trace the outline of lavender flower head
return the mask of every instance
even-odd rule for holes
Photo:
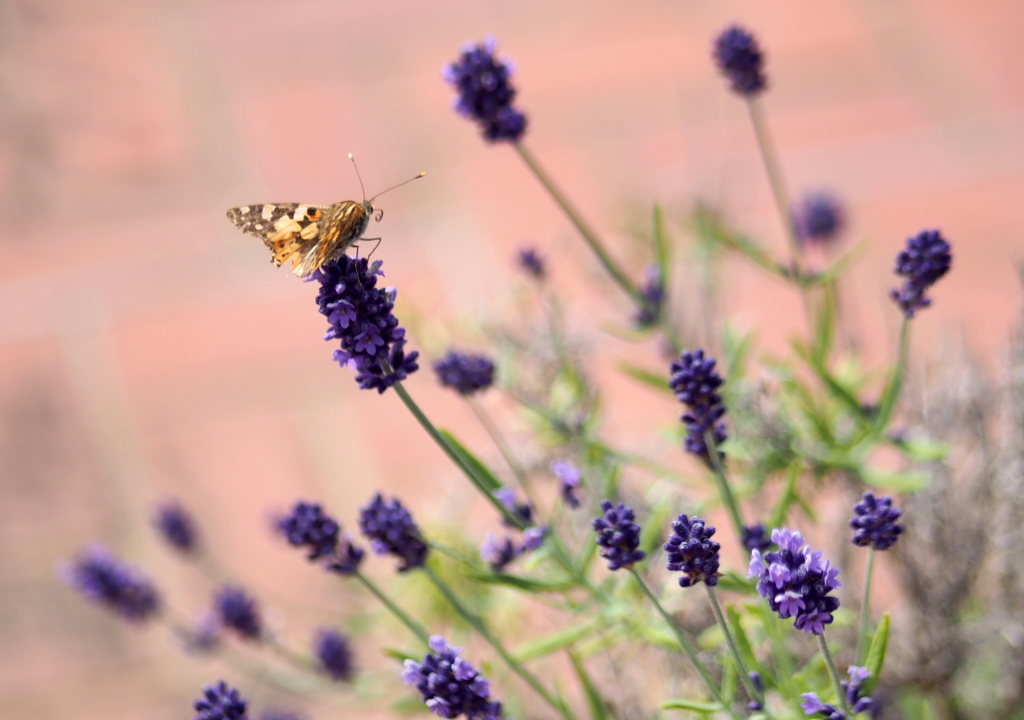
[[[406,660],[403,678],[406,684],[415,686],[420,692],[425,703],[432,713],[443,718],[454,718],[463,715],[470,720],[502,720],[502,707],[500,702],[490,698],[490,682],[459,655],[460,649],[448,645],[442,636],[431,636],[429,644],[432,652],[426,654],[422,662]]]
[[[713,55],[720,72],[729,80],[732,90],[738,94],[751,98],[766,89],[767,83],[763,68],[764,62],[763,54],[752,34],[734,24],[721,33],[715,42]]]
[[[526,130],[526,117],[511,106],[516,93],[510,82],[513,69],[511,62],[495,58],[496,41],[489,37],[479,44],[471,43],[464,46],[458,59],[443,69],[442,78],[458,92],[454,105],[457,112],[477,122],[487,141],[517,141]]]
[[[167,502],[158,507],[153,519],[153,524],[162,538],[172,547],[183,554],[188,555],[195,553],[198,548],[198,533],[194,522],[190,514],[178,502]]]
[[[180,629],[178,632],[186,652],[201,655],[212,653],[220,646],[222,626],[216,613],[208,611],[200,615],[192,628]]]
[[[276,522],[276,527],[292,546],[308,548],[308,560],[313,561],[320,561],[325,569],[344,575],[351,575],[357,572],[364,555],[364,550],[355,545],[347,534],[342,535],[339,523],[324,512],[319,504],[298,501],[291,512]]]
[[[562,499],[567,506],[574,509],[580,507],[580,499],[575,495],[581,484],[581,472],[573,463],[563,460],[556,460],[551,463],[551,470],[560,483]]]
[[[352,654],[347,638],[339,632],[333,629],[321,628],[314,639],[313,652],[319,663],[322,670],[335,681],[346,681],[351,679],[353,673]]]
[[[902,516],[902,511],[892,506],[892,498],[887,496],[877,498],[870,492],[865,492],[861,500],[854,507],[855,517],[850,519],[849,524],[855,531],[851,541],[859,547],[871,546],[878,551],[889,549],[904,531],[904,526],[895,522]]]
[[[378,554],[393,554],[401,560],[398,570],[402,572],[425,565],[428,547],[407,509],[396,499],[386,502],[379,492],[371,502],[360,510],[360,528],[363,534],[371,540],[371,548]]]
[[[665,295],[665,287],[664,278],[659,265],[651,264],[646,268],[645,282],[640,291],[641,297],[639,309],[634,317],[634,323],[638,328],[643,329],[656,325],[661,319],[664,307]]]
[[[203,687],[203,698],[196,701],[193,706],[197,713],[193,720],[247,720],[247,700],[240,695],[239,691],[229,686],[222,680],[215,685],[211,685]]]
[[[519,519],[523,525],[531,525],[533,521],[533,508],[529,502],[519,502],[516,495],[516,491],[512,488],[507,487],[503,487],[493,492],[495,498],[513,515]],[[510,521],[508,517],[502,517],[502,523],[508,527],[515,527],[515,524]]]
[[[488,388],[493,384],[495,367],[493,361],[482,355],[462,353],[451,349],[444,358],[435,362],[433,366],[440,382],[443,386],[453,388],[466,397]]]
[[[677,398],[690,409],[680,417],[688,432],[684,446],[687,451],[702,458],[708,466],[713,466],[705,440],[705,434],[710,432],[716,448],[727,439],[726,425],[721,420],[726,411],[719,391],[724,382],[715,368],[716,360],[706,356],[702,349],[681,352],[680,361],[671,363],[671,375],[669,386],[675,393]],[[719,457],[724,461],[724,454],[718,449]]]
[[[242,588],[230,586],[223,586],[215,596],[214,606],[217,616],[222,626],[234,630],[242,638],[248,640],[259,640],[262,634],[262,622],[256,602]]]
[[[839,569],[831,567],[830,562],[822,559],[822,551],[812,551],[800,534],[784,528],[772,530],[772,541],[780,547],[779,551],[762,554],[758,549],[752,552],[748,577],[758,578],[757,590],[768,602],[770,607],[783,619],[795,616],[795,627],[809,634],[823,634],[824,626],[833,622],[833,613],[840,605],[839,599],[828,594],[843,584],[837,579]]]
[[[771,547],[772,543],[768,535],[767,529],[762,522],[752,526],[743,526],[741,533],[741,541],[744,547],[749,551],[757,550],[762,552]]]
[[[369,264],[366,258],[353,258],[343,255],[336,260],[325,264],[309,276],[309,280],[319,282],[321,286],[317,300],[320,312],[326,317],[330,325],[324,340],[340,340],[340,348],[334,351],[333,359],[344,367],[350,367],[356,371],[356,380],[361,389],[377,389],[380,394],[418,369],[418,352],[404,353],[405,331],[393,313],[396,291],[392,289],[385,290],[377,287],[377,276],[383,276],[380,260]],[[390,366],[390,371],[385,372],[384,361]]]
[[[480,546],[480,559],[488,564],[492,571],[501,572],[518,557],[520,550],[509,536],[505,536],[499,540],[493,533],[488,533],[487,539]]]
[[[78,558],[61,568],[61,574],[66,581],[90,601],[106,607],[124,619],[134,622],[143,622],[158,614],[161,606],[161,599],[153,583],[136,569],[119,561],[99,544],[86,549]]]
[[[912,318],[918,310],[928,307],[932,300],[924,294],[936,282],[948,272],[951,266],[951,247],[938,230],[923,230],[915,236],[908,238],[905,249],[898,254],[894,272],[905,278],[903,286],[899,289],[891,289],[890,296],[902,310],[906,318]]]
[[[298,501],[289,515],[278,520],[277,527],[292,546],[308,548],[308,560],[316,560],[334,553],[339,541],[340,525],[332,518],[325,514],[319,504]]]
[[[824,245],[837,238],[842,230],[845,223],[845,216],[842,206],[831,194],[824,192],[807,193],[794,212],[794,218],[799,238],[805,241]]]
[[[841,684],[847,704],[854,715],[871,711],[874,705],[870,697],[861,697],[862,684],[870,676],[870,672],[864,667],[850,666],[848,670],[851,681],[842,681]],[[806,715],[818,715],[828,720],[846,720],[846,715],[838,708],[833,705],[822,702],[816,693],[803,693],[802,697],[804,702],[800,704]]]
[[[717,530],[712,526],[706,526],[703,520],[695,515],[692,519],[682,513],[672,524],[673,533],[663,547],[667,555],[667,569],[672,572],[682,572],[686,574],[678,580],[680,587],[689,587],[703,581],[708,586],[716,586],[722,573],[718,572],[720,543],[710,540]]]
[[[535,248],[528,247],[522,249],[518,252],[517,261],[520,268],[531,277],[535,280],[542,281],[546,278],[546,269],[543,259],[538,253]]]
[[[608,561],[609,570],[615,571],[622,568],[631,569],[634,564],[644,559],[645,553],[638,549],[640,537],[640,526],[634,522],[635,517],[633,509],[620,502],[616,508],[611,501],[606,499],[600,504],[605,516],[596,518],[592,521],[592,526],[597,535],[596,543],[600,548],[599,554]]]

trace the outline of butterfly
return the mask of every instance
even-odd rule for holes
[[[345,200],[326,206],[295,203],[270,203],[237,207],[227,210],[227,216],[234,226],[246,234],[260,238],[272,252],[272,262],[279,267],[290,261],[292,272],[301,277],[307,276],[325,264],[340,257],[349,247],[360,241],[373,241],[380,242],[380,238],[363,238],[371,217],[378,222],[383,218],[383,210],[374,210],[373,200],[385,193],[426,175],[421,173],[415,177],[380,193],[367,200],[363,189],[363,201]],[[351,152],[350,155],[362,189],[363,184]]]

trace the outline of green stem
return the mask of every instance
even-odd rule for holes
[[[738,506],[727,479],[723,463],[713,436],[713,430],[707,430],[704,435],[704,441],[710,458],[717,489],[721,500],[728,511],[738,539],[742,542],[744,524]]]
[[[406,406],[434,441],[457,466],[478,490],[508,521],[521,530],[527,527],[523,520],[498,500],[488,489],[482,479],[478,478],[473,470],[452,448],[411,397],[400,382],[395,382],[394,388]],[[552,555],[573,577],[578,582],[593,593],[594,589],[572,562],[553,529],[549,527],[549,537],[554,551]],[[385,360],[382,364],[385,373],[393,372]]]
[[[885,390],[873,429],[874,438],[882,437],[892,418],[901,393],[909,352],[909,341],[910,319],[904,316],[901,325],[898,346],[898,358],[889,382]]]
[[[482,620],[462,604],[453,591],[428,565],[424,565],[422,569],[428,577],[446,599],[460,617],[471,626],[492,646],[508,667],[529,685],[554,709],[567,720],[575,720],[571,711],[564,703],[557,699],[541,684],[539,680],[506,650],[503,646],[491,633]]]
[[[738,720],[737,714],[725,700],[691,643],[682,632],[675,621],[663,607],[635,569],[631,568],[630,571],[642,591],[671,629],[680,646],[702,678],[711,696],[734,718]]]
[[[790,246],[793,268],[799,278],[802,264],[802,248],[793,223],[791,206],[767,124],[760,101],[755,97],[749,97],[748,108],[756,136],[759,149],[769,180],[776,206]]]
[[[424,646],[429,647],[429,636],[422,626],[411,618],[403,611],[385,594],[371,581],[365,575],[357,571],[354,575],[383,605],[423,643]]]
[[[812,334],[815,328],[809,295],[803,281],[803,264],[802,247],[794,224],[790,202],[772,141],[759,99],[752,95],[748,100],[748,108],[756,136],[759,149],[769,180],[778,213],[790,246],[792,271],[795,282],[799,287],[809,329]]]
[[[876,551],[873,547],[869,551],[861,607],[854,665],[859,665],[863,663],[867,637],[870,621],[870,595]]]
[[[405,389],[401,382],[395,382],[393,387],[403,402],[428,434],[442,450],[460,469],[470,481],[504,518],[521,530],[525,527],[523,520],[505,506],[490,492],[482,479],[478,478],[474,470],[456,453],[437,429],[429,420]],[[385,360],[382,364],[385,373],[393,372]]]
[[[845,697],[837,670],[823,633],[816,636],[820,650],[823,656],[837,696],[837,700],[846,716],[850,718],[851,712]]]
[[[538,163],[534,157],[520,141],[514,144],[518,153],[530,169],[575,226],[605,269],[616,283],[637,302],[643,302],[642,294],[626,276],[610,257],[595,233],[586,223],[578,212]]]
[[[500,430],[478,400],[473,395],[467,395],[465,399],[495,444],[516,478],[519,484],[529,499],[529,481],[527,474],[524,469],[515,458],[507,444]]]
[[[768,713],[763,693],[758,692],[750,676],[750,671],[740,654],[734,638],[720,607],[715,589],[705,583],[705,587],[715,616],[724,634],[734,660],[740,672],[741,680],[751,699],[758,701],[767,717],[771,717]]]

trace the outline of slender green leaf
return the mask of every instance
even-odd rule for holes
[[[865,681],[863,695],[869,695],[878,681],[884,663],[887,650],[890,622],[890,615],[885,612],[874,633],[865,662],[865,666],[870,673],[870,677]]]
[[[411,660],[421,661],[423,657],[422,653],[418,654],[410,653],[406,651],[394,648],[388,648],[386,647],[381,649],[385,655],[401,662],[403,662],[407,659],[413,659]]]
[[[738,685],[738,669],[732,655],[726,655],[722,660],[722,669],[721,692],[723,699],[730,703],[735,702]]]
[[[655,372],[627,362],[620,362],[617,367],[620,371],[650,387],[661,392],[673,395],[673,390],[669,387],[667,374]]]
[[[598,692],[586,671],[582,662],[573,652],[569,651],[568,654],[573,664],[575,670],[584,688],[591,714],[592,720],[607,720],[609,716],[608,710],[605,702]]]
[[[529,592],[564,592],[575,588],[576,584],[570,581],[542,580],[504,573],[485,573],[473,571],[468,571],[466,576],[479,582],[506,586]]]
[[[749,595],[756,595],[756,580],[743,577],[731,571],[727,571],[719,578],[717,587],[724,591],[739,593]]]
[[[886,491],[904,493],[913,493],[928,485],[928,476],[926,472],[916,471],[888,472],[866,467],[861,471],[861,478],[864,483],[874,488]]]
[[[754,653],[748,637],[742,625],[742,620],[738,611],[732,605],[726,604],[725,609],[727,622],[738,652],[744,663],[749,671],[758,671],[763,677],[764,673]]]
[[[857,260],[867,251],[868,247],[867,243],[859,242],[836,259],[821,273],[819,281],[823,284],[832,284]]]
[[[579,625],[561,629],[530,640],[514,649],[511,654],[522,662],[528,661],[545,656],[574,644],[596,633],[602,627],[599,618]]]
[[[670,262],[669,255],[669,247],[666,240],[662,208],[657,203],[653,206],[652,221],[652,234],[653,248],[655,260],[661,271],[663,280],[667,283],[668,278],[667,274]]]
[[[783,493],[772,512],[769,519],[769,528],[771,529],[783,527],[786,523],[787,516],[792,505],[799,500],[796,490],[797,483],[801,474],[802,468],[800,462],[795,462],[790,465],[787,475],[786,485]]]
[[[454,437],[449,431],[442,429],[438,430],[449,444],[452,449],[471,469],[478,479],[486,489],[492,492],[501,488],[502,484],[491,470]]]
[[[927,438],[921,439],[911,439],[892,441],[893,445],[902,451],[909,460],[916,462],[934,462],[944,460],[950,451],[947,444]]]
[[[665,709],[676,709],[689,710],[704,715],[722,711],[725,709],[720,704],[714,703],[704,703],[682,698],[665,700],[660,704],[660,708]]]

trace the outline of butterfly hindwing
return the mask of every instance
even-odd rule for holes
[[[313,205],[293,203],[269,203],[228,209],[227,216],[233,225],[247,234],[260,238],[273,251],[273,262],[280,266],[291,260],[294,268],[299,266],[312,248],[316,245],[319,232],[319,222],[323,215],[324,208]]]

